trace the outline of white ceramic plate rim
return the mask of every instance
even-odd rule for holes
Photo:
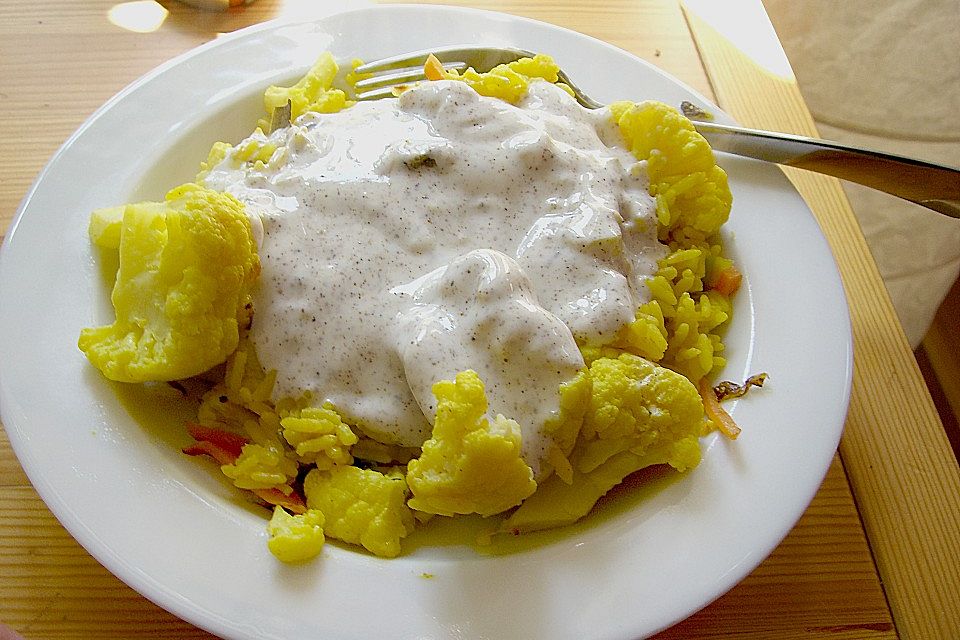
[[[727,241],[747,275],[727,340],[730,358],[724,376],[733,380],[762,369],[771,373],[769,387],[731,406],[745,433],[735,444],[708,437],[702,466],[627,513],[538,549],[505,557],[482,557],[465,548],[422,549],[389,562],[329,545],[320,561],[300,567],[281,566],[266,552],[264,518],[240,506],[206,469],[175,451],[177,437],[144,430],[75,348],[79,328],[109,320],[106,290],[84,232],[91,209],[162,194],[163,188],[188,180],[213,140],[241,138],[257,115],[259,90],[269,83],[294,78],[325,48],[344,60],[475,40],[548,52],[589,92],[602,100],[655,98],[675,105],[685,98],[709,106],[700,95],[637,58],[595,39],[543,23],[490,12],[445,7],[387,6],[293,23],[267,23],[219,39],[159,67],[104,105],[58,150],[23,202],[0,255],[0,409],[11,443],[37,491],[72,535],[109,570],[155,603],[212,632],[230,638],[338,637],[631,638],[651,634],[693,613],[732,587],[767,556],[797,521],[823,480],[842,430],[850,389],[852,346],[846,301],[831,253],[810,211],[776,167],[722,156],[736,198]]]

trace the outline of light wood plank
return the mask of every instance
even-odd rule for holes
[[[814,211],[833,249],[845,286],[851,311],[855,358],[852,399],[840,451],[899,630],[903,638],[943,638],[960,636],[960,506],[960,474],[934,407],[859,227],[837,180],[797,169],[785,172]],[[815,136],[817,131],[795,82],[767,73],[696,14],[688,12],[689,21],[720,105],[745,125]]]
[[[29,486],[29,481],[25,473],[19,463],[14,453],[6,432],[1,423],[0,425],[0,487],[19,486]]]
[[[123,33],[104,19],[112,0],[86,0],[81,4],[48,0],[5,0],[0,11],[0,76],[16,87],[0,101],[0,137],[25,140],[17,157],[7,155],[0,159],[0,222],[6,227],[14,208],[44,161],[88,114],[126,84],[159,63],[213,36],[280,14],[293,4],[293,0],[259,0],[244,11],[207,15],[175,2],[162,2],[172,13],[161,29],[152,35]],[[727,595],[692,618],[665,633],[664,637],[791,638],[894,638],[892,623],[842,468],[835,460],[821,489],[802,520],[770,558]],[[16,462],[5,436],[0,434],[0,576],[0,618],[35,640],[46,638],[204,638],[212,637],[160,610],[119,582],[82,550],[42,504]],[[669,0],[607,0],[602,4],[554,0],[455,0],[458,4],[494,9],[540,19],[581,31],[636,53],[708,95],[711,89],[677,4]]]
[[[823,486],[803,518],[765,563],[716,603],[661,635],[667,638],[894,638],[893,627],[840,463],[835,458]],[[57,522],[30,486],[0,487],[0,582],[0,619],[34,640],[53,638],[205,638],[212,637],[156,607],[125,586],[88,555]]]
[[[211,34],[228,32],[284,14],[297,3],[283,0],[259,0],[242,11],[224,12],[200,12],[178,2],[163,3],[171,11],[159,32],[142,34],[123,31],[105,18],[114,1],[92,0],[81,5],[67,3],[62,11],[46,11],[40,19],[31,0],[4,0],[4,20],[0,25],[0,77],[16,80],[16,91],[0,89],[4,99],[0,104],[0,140],[21,140],[20,132],[31,129],[26,148],[0,158],[0,231],[5,230],[36,175],[57,149],[84,120],[120,89],[162,62],[209,40]],[[632,0],[608,0],[600,6],[590,3],[550,2],[535,0],[457,0],[444,3],[501,11],[547,21],[597,37],[639,55],[701,91],[709,92],[709,84],[688,34],[674,28],[683,17],[673,2],[645,2],[638,5]],[[33,127],[38,118],[45,123],[41,130]],[[110,39],[111,47],[100,46],[105,37]],[[58,98],[70,94],[70,101]]]
[[[882,591],[877,583],[875,570],[839,459],[835,457],[819,492],[797,525],[767,560],[742,582],[712,605],[677,625],[658,635],[658,639],[695,640],[713,638],[895,638],[896,634]],[[853,593],[859,594],[855,600],[849,596]]]
[[[634,54],[685,82],[700,92],[710,94],[710,85],[689,33],[678,32],[676,26],[684,20],[678,3],[672,2],[646,2],[635,0],[605,0],[601,2],[565,2],[537,0],[422,0],[417,4],[436,4],[462,6],[496,11],[540,20],[595,37]],[[398,4],[406,0],[379,0],[379,4]]]
[[[283,0],[260,0],[243,10],[226,12],[204,12],[175,1],[162,3],[170,12],[161,29],[152,33],[133,33],[110,23],[106,14],[117,2],[113,0],[87,0],[37,8],[39,3],[29,0],[4,0],[0,12],[0,79],[0,139],[18,142],[15,150],[0,156],[0,232],[5,232],[22,200],[39,172],[68,137],[101,105],[131,82],[163,62],[208,41],[218,33],[226,33],[281,15],[287,3]]]

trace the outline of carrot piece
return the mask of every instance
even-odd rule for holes
[[[430,54],[424,64],[424,73],[428,80],[434,81],[444,79],[445,75],[445,71],[442,64],[436,56]]]
[[[740,288],[742,281],[742,275],[738,269],[731,264],[720,270],[716,275],[711,288],[719,293],[728,296],[732,296]]]
[[[307,508],[301,496],[294,491],[289,494],[285,494],[278,489],[256,489],[252,492],[270,505],[278,505],[284,508],[288,511],[294,514],[302,514],[306,512]]]
[[[307,508],[302,497],[294,491],[289,494],[284,494],[281,490],[274,488],[272,489],[255,489],[251,491],[262,500],[271,505],[280,505],[292,513],[297,514],[305,513]],[[222,465],[231,464],[235,462],[238,456],[208,440],[201,440],[193,445],[182,449],[183,453],[192,456],[207,455]]]
[[[732,418],[721,406],[714,390],[706,378],[702,378],[698,386],[698,389],[702,399],[707,416],[716,427],[723,435],[732,440],[737,438],[741,431],[739,427]]]
[[[208,455],[221,465],[234,464],[242,452],[243,446],[250,443],[248,439],[234,433],[194,423],[187,423],[187,432],[198,442],[182,449],[183,453],[191,456]],[[302,497],[294,491],[286,494],[278,488],[270,489],[255,489],[251,491],[262,500],[271,505],[278,505],[295,514],[305,513],[307,509]]]
[[[199,441],[193,445],[181,449],[183,453],[191,456],[208,455],[220,464],[225,465],[234,463],[238,456],[224,449],[209,441]]]
[[[186,427],[188,432],[193,438],[199,442],[209,442],[224,450],[233,454],[234,458],[239,457],[242,451],[243,445],[249,444],[249,439],[234,433],[194,423],[187,423]]]

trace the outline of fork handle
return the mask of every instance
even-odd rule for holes
[[[951,217],[960,219],[960,170],[909,158],[807,137],[703,122],[693,122],[696,128],[716,150],[822,173],[870,187],[905,199]]]

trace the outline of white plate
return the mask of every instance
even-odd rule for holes
[[[261,109],[259,94],[268,83],[293,80],[325,49],[344,60],[472,41],[516,46],[549,53],[597,99],[706,100],[640,60],[597,40],[541,23],[493,13],[436,7],[386,6],[295,24],[266,24],[225,37],[169,62],[129,87],[93,115],[51,160],[26,198],[0,256],[0,379],[3,421],[19,459],[42,498],[73,536],[113,573],[160,606],[212,632],[231,638],[327,637],[631,638],[652,633],[693,613],[733,586],[761,562],[797,521],[820,484],[837,445],[847,406],[852,359],[848,312],[836,268],[821,232],[804,203],[776,167],[731,157],[721,158],[730,175],[735,202],[728,229],[729,245],[747,276],[727,339],[729,362],[723,377],[737,380],[752,372],[770,372],[768,387],[734,404],[732,412],[745,432],[735,444],[709,437],[700,468],[627,509],[536,548],[506,556],[483,557],[467,546],[420,547],[399,559],[383,560],[328,544],[320,561],[297,567],[282,566],[266,551],[264,514],[244,506],[204,462],[177,452],[187,442],[172,401],[167,425],[148,417],[144,398],[106,383],[75,348],[80,328],[109,320],[108,290],[85,234],[90,210],[146,197],[159,199],[167,188],[190,179],[213,140],[237,140],[248,132]]]

